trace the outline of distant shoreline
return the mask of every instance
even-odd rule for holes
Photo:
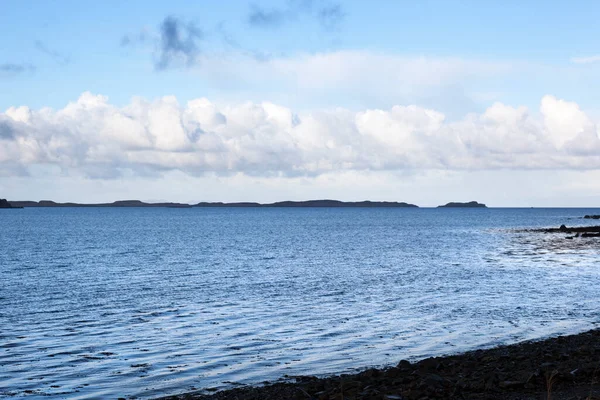
[[[131,208],[135,207],[158,208],[223,208],[227,207],[232,208],[420,208],[417,205],[404,202],[388,201],[369,201],[369,200],[354,202],[324,199],[325,200],[291,201],[283,201],[271,203],[245,202],[202,202],[195,204],[168,202],[152,203],[148,203],[137,200],[127,200],[117,201],[110,203],[94,203],[90,204],[70,202],[60,203],[48,200],[36,201],[7,201],[14,208],[52,208],[67,207],[90,208],[103,208],[108,207]],[[437,208],[487,208],[485,204],[479,203],[474,201],[466,203],[458,203],[454,202],[439,206]]]
[[[117,201],[110,203],[85,204],[69,202],[65,203],[59,203],[45,200],[40,202],[30,201],[8,201],[14,207],[75,207],[150,207],[177,208],[190,208],[194,207],[207,208],[227,207],[248,208],[294,208],[311,207],[326,208],[345,207],[368,208],[418,208],[417,205],[401,202],[375,201],[347,202],[335,200],[284,201],[272,203],[242,202],[234,202],[230,203],[218,202],[201,202],[196,204],[176,203],[171,202],[155,203],[148,203],[137,200],[131,200]]]

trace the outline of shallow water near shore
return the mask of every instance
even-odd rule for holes
[[[598,209],[123,209],[35,209],[0,212],[0,396],[73,399],[128,397],[147,398],[210,387],[222,388],[296,375],[350,372],[360,368],[393,364],[404,358],[421,358],[589,329],[600,324],[599,238],[566,240],[564,234],[541,234],[517,229],[594,224],[580,216],[600,213]]]

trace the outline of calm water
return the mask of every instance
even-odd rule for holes
[[[44,209],[0,210],[0,396],[83,399],[138,396],[144,398],[210,387],[224,387],[274,380],[286,375],[338,373],[368,366],[393,364],[404,358],[420,358],[592,328],[600,323],[599,239],[565,240],[563,235],[515,232],[513,228],[592,224],[577,217],[600,211],[589,209],[473,209],[459,210],[415,209],[112,209]]]

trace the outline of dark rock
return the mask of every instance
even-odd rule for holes
[[[596,237],[600,237],[600,233],[582,233],[581,236],[583,238]]]
[[[438,369],[439,361],[437,358],[428,358],[416,363],[420,370],[421,369],[427,371],[433,371]]]
[[[584,219],[600,219],[600,215],[586,215],[585,214]]]
[[[436,374],[428,374],[425,378],[425,382],[427,386],[431,387],[438,388],[445,386],[447,382],[446,379],[445,379],[440,376]]]
[[[551,228],[531,229],[522,230],[525,232],[553,233],[564,233],[575,234],[575,237],[578,237],[585,233],[600,233],[600,226],[586,226],[568,227],[564,224],[557,228]]]
[[[524,387],[524,383],[519,381],[502,381],[504,382],[500,382],[499,385],[500,388],[511,389],[517,388]]]
[[[381,373],[379,370],[375,369],[368,369],[368,370],[362,372],[360,375],[366,378],[373,378],[378,377]]]

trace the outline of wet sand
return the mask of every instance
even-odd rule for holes
[[[343,400],[366,399],[372,400],[455,399],[497,399],[600,400],[600,329],[575,335],[561,336],[540,341],[531,341],[485,350],[478,350],[457,355],[430,358],[414,363],[403,360],[397,366],[384,369],[369,369],[356,374],[319,378],[310,376],[298,377],[287,377],[282,381],[258,387],[243,387],[212,393],[205,391],[165,397],[161,400],[273,400],[277,399],[320,400]]]

